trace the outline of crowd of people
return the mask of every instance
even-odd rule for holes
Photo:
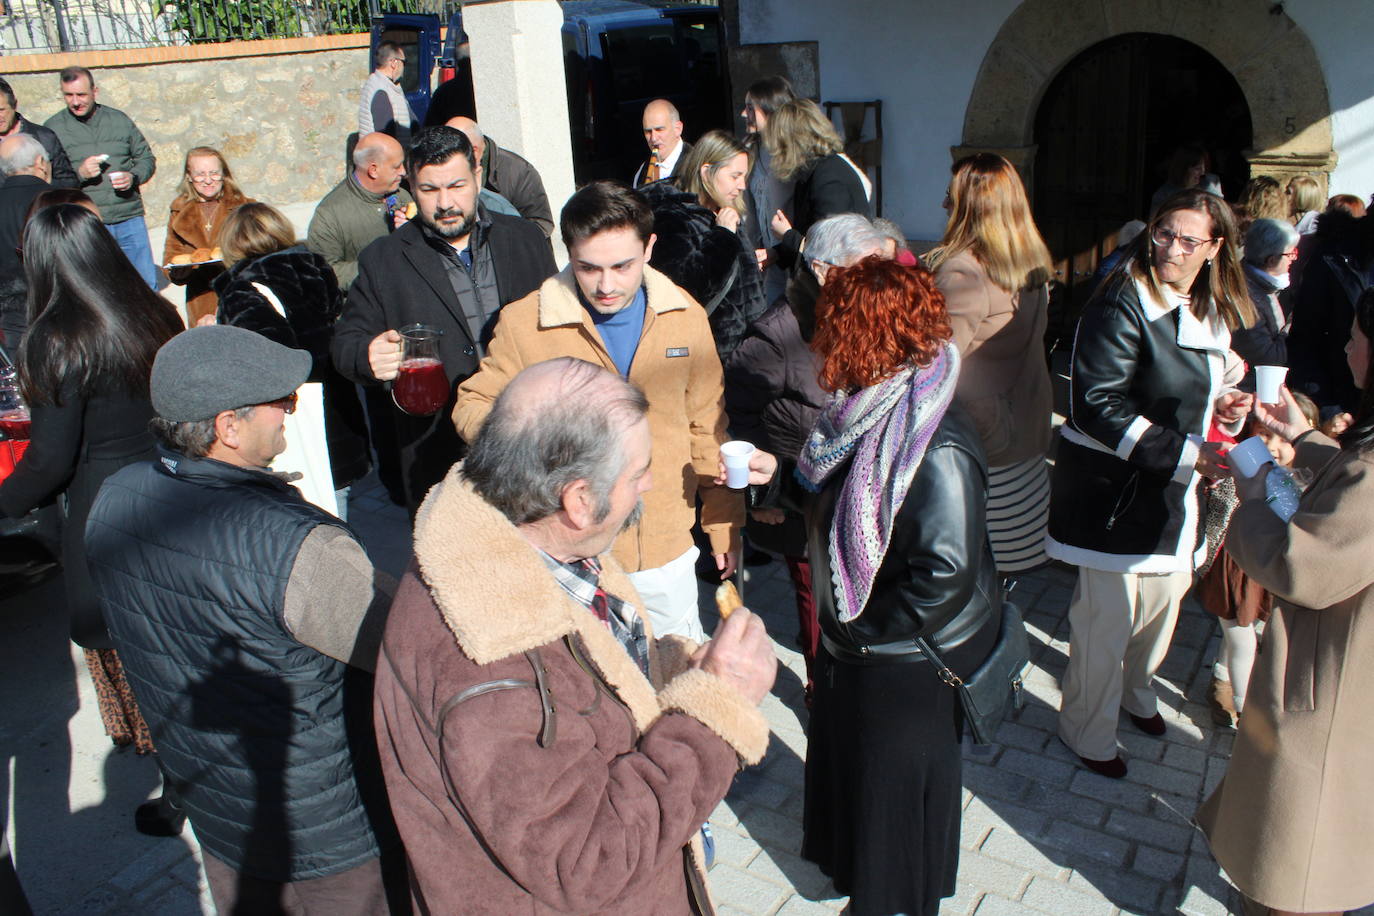
[[[21,118],[10,85],[0,80],[0,324],[30,416],[29,449],[0,488],[0,512],[12,519],[58,501],[72,639],[84,649],[109,737],[155,760],[164,792],[134,813],[139,831],[174,837],[191,821],[220,913],[709,913],[710,816],[740,768],[763,758],[769,730],[757,707],[773,685],[777,661],[759,615],[740,607],[705,634],[697,584],[731,579],[748,544],[785,559],[795,590],[808,716],[802,849],[860,914],[935,914],[958,880],[962,737],[974,726],[958,689],[1014,641],[1006,587],[1016,576],[1056,560],[1078,568],[1058,736],[1089,771],[1124,777],[1118,721],[1156,738],[1168,729],[1153,682],[1190,589],[1223,628],[1211,692],[1218,724],[1239,729],[1230,770],[1196,816],[1218,859],[1256,912],[1324,914],[1372,903],[1364,706],[1374,684],[1357,659],[1374,648],[1367,508],[1374,503],[1374,238],[1358,198],[1321,199],[1316,179],[1256,177],[1228,203],[1201,147],[1180,147],[1146,215],[1124,232],[1077,324],[1061,428],[1044,346],[1054,264],[1015,168],[993,152],[961,157],[950,170],[944,237],[918,259],[897,226],[873,218],[872,186],[821,109],[775,76],[748,87],[739,137],[714,129],[688,143],[675,106],[655,99],[642,112],[648,159],[629,179],[588,182],[554,213],[535,168],[463,117],[423,129],[397,88],[405,51],[385,42],[364,88],[348,175],[318,204],[303,241],[281,211],[247,195],[214,145],[187,150],[160,266],[152,262],[140,193],[156,164],[133,120],[98,101],[94,75],[74,66],[59,75],[66,108],[41,127]],[[413,522],[413,559],[399,583],[373,565],[347,521],[350,487],[373,469]],[[733,438],[754,444],[747,489],[725,486],[720,447]],[[1227,455],[1255,439],[1271,461],[1249,477]],[[155,291],[168,282],[186,287],[183,313]],[[1279,513],[1283,486],[1304,490],[1291,516]],[[557,228],[570,260],[560,271],[549,238]]]

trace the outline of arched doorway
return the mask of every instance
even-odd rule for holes
[[[1184,143],[1200,143],[1208,150],[1226,195],[1233,197],[1249,178],[1250,166],[1245,156],[1253,141],[1250,111],[1238,81],[1211,54],[1191,42],[1168,35],[1134,33],[1107,39],[1080,53],[1055,76],[1041,99],[1032,129],[1036,155],[1032,195],[1037,222],[1055,258],[1057,313],[1071,320],[1091,292],[1091,278],[1101,258],[1117,246],[1117,231],[1127,220],[1147,218],[1151,194],[1165,179],[1165,166],[1174,149]]]

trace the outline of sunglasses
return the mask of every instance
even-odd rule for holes
[[[293,393],[285,397],[271,401],[258,404],[252,406],[273,407],[283,410],[286,414],[293,414],[296,409],[298,397],[297,393]]]

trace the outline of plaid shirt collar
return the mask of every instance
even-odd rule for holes
[[[607,626],[644,674],[648,676],[648,640],[642,621],[632,605],[603,590],[607,603],[608,615]],[[595,557],[564,563],[557,560],[541,550],[539,554],[562,588],[575,600],[590,612],[594,613],[593,606],[598,590],[601,565]]]

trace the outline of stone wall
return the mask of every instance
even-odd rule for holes
[[[359,88],[367,75],[368,35],[348,35],[185,47],[0,58],[0,72],[12,84],[24,116],[40,123],[62,108],[57,71],[76,62],[95,72],[99,101],[126,112],[146,135],[157,157],[157,173],[143,191],[149,226],[163,225],[181,177],[185,151],[201,144],[221,150],[245,194],[272,205],[317,200],[339,181],[345,171],[344,149],[347,135],[355,130]]]

